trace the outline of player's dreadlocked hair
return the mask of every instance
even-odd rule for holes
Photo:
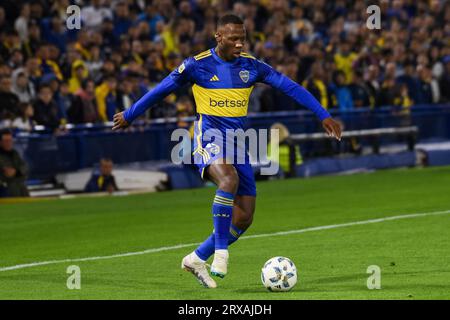
[[[239,17],[233,14],[225,14],[225,15],[221,17],[218,21],[217,25],[218,27],[223,26],[227,24],[240,24],[240,25],[244,24],[243,20]]]

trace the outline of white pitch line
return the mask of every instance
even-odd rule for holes
[[[419,213],[386,217],[382,218],[351,222],[347,223],[313,227],[295,230],[286,231],[271,233],[243,236],[240,240],[266,237],[290,235],[291,234],[297,234],[315,231],[334,229],[351,226],[378,223],[386,221],[415,218],[429,216],[450,214],[450,210],[442,211],[424,213]],[[201,243],[191,243],[187,244],[183,244],[172,246],[149,249],[142,251],[124,253],[105,256],[101,256],[81,258],[56,260],[28,263],[5,267],[0,267],[0,272],[47,265],[54,264],[74,262],[92,261],[140,255],[158,252],[174,250],[193,246],[197,246]]]

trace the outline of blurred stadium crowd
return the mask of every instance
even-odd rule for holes
[[[30,131],[35,124],[57,129],[66,123],[93,123],[110,121],[114,113],[129,107],[138,99],[167,75],[187,57],[215,46],[214,34],[217,18],[228,11],[243,17],[247,31],[246,51],[270,64],[310,90],[325,108],[345,111],[361,107],[375,108],[389,105],[398,110],[407,110],[411,105],[450,102],[450,2],[442,0],[417,1],[413,0],[378,1],[381,11],[381,30],[369,30],[366,25],[367,16],[366,9],[374,1],[350,0],[327,1],[323,0],[261,0],[233,1],[195,0],[187,1],[165,0],[1,0],[0,5],[0,127],[12,127]],[[148,112],[143,120],[194,115],[194,103],[187,87],[168,97]],[[262,84],[255,87],[249,106],[249,113],[293,110],[298,108],[290,98]],[[68,30],[66,26],[68,5],[77,4],[81,9],[82,26],[80,30]]]

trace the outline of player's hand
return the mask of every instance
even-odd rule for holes
[[[334,137],[338,140],[340,141],[341,140],[342,130],[340,123],[331,118],[327,118],[322,121],[322,125],[325,130],[330,137]]]
[[[113,117],[113,125],[112,130],[117,130],[121,129],[126,128],[130,125],[129,124],[125,119],[123,114],[125,113],[123,112],[118,112],[120,113],[116,113]]]

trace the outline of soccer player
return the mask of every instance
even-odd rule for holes
[[[128,127],[135,119],[153,105],[175,90],[188,83],[193,84],[193,93],[196,104],[197,118],[195,124],[194,147],[194,160],[203,178],[213,181],[217,186],[212,208],[214,231],[197,249],[182,259],[182,268],[192,273],[203,286],[214,289],[217,285],[206,269],[206,260],[214,254],[214,258],[211,267],[211,275],[223,278],[226,274],[229,254],[228,247],[240,237],[252,223],[256,199],[256,188],[252,169],[247,157],[244,164],[232,164],[227,161],[225,153],[202,139],[202,133],[211,128],[217,129],[224,133],[226,129],[243,129],[245,123],[249,98],[255,82],[263,82],[276,88],[311,110],[322,122],[324,128],[328,134],[340,140],[341,136],[341,127],[308,91],[287,77],[283,75],[265,63],[242,51],[246,36],[243,21],[237,16],[229,14],[219,19],[215,36],[217,46],[195,56],[187,58],[183,63],[129,109],[114,115],[113,131]]]

